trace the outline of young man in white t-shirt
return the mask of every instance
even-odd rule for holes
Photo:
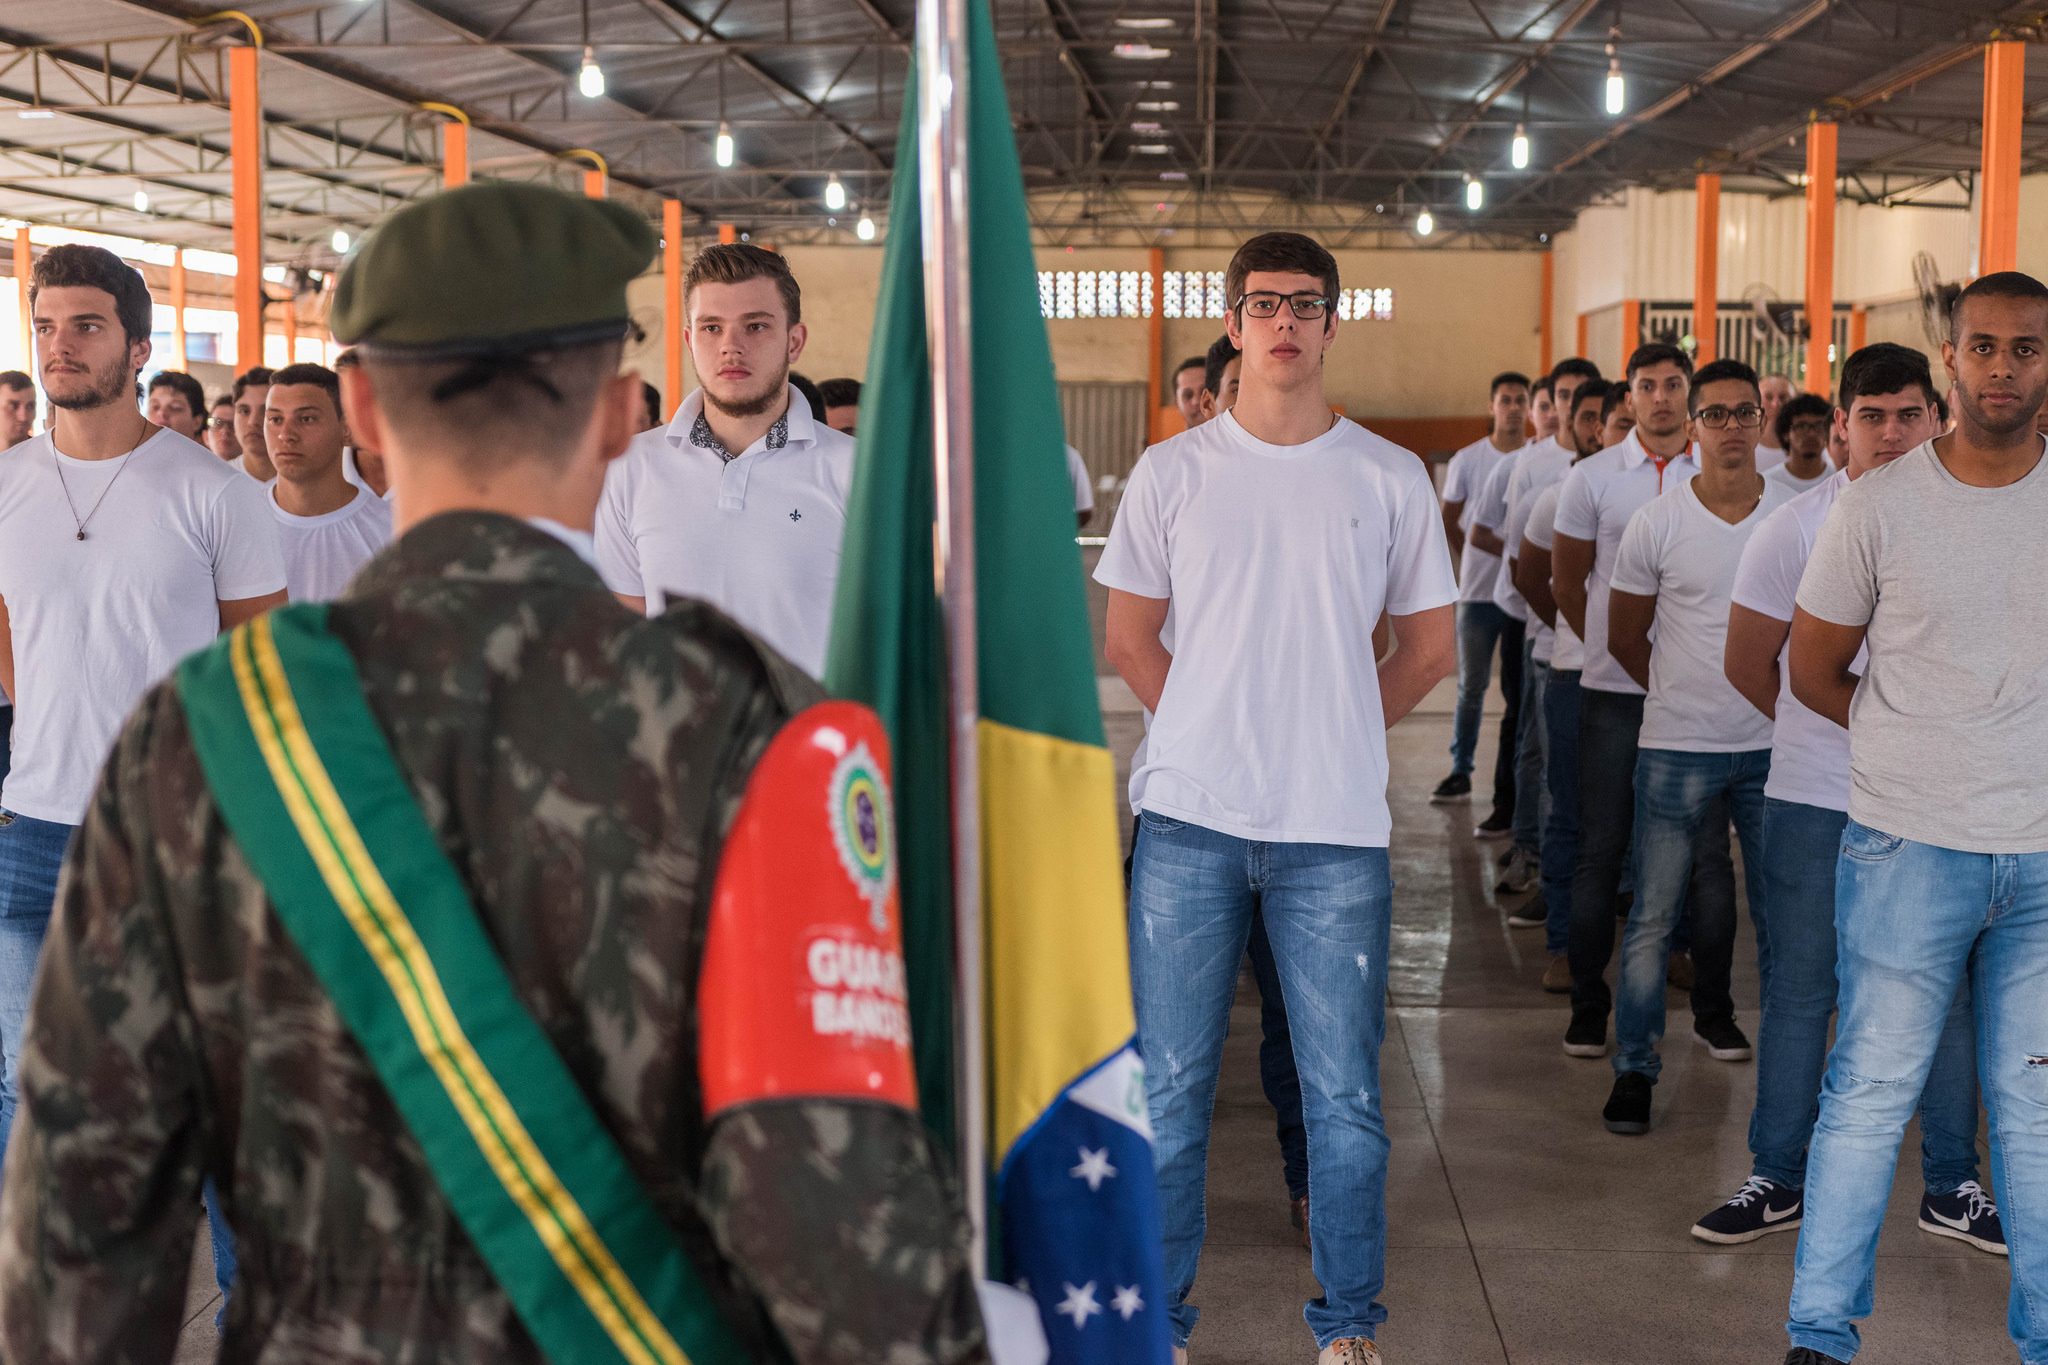
[[[1781,375],[1772,374],[1761,377],[1759,385],[1765,416],[1763,435],[1756,448],[1755,461],[1758,473],[1765,473],[1784,462],[1788,456],[1782,440],[1777,435],[1777,418],[1784,405],[1793,399],[1797,391],[1791,381]]]
[[[1139,1030],[1155,1063],[1146,1073],[1165,1228],[1166,1277],[1174,1341],[1182,1358],[1198,1312],[1187,1302],[1201,1248],[1208,1132],[1224,1035],[1254,909],[1260,910],[1289,999],[1311,1151],[1313,1269],[1324,1293],[1305,1310],[1326,1365],[1375,1365],[1385,1271],[1387,1141],[1378,1087],[1391,907],[1386,731],[1454,666],[1457,589],[1422,462],[1331,412],[1322,390],[1323,357],[1336,336],[1337,264],[1323,247],[1296,233],[1266,233],[1243,244],[1227,271],[1230,337],[1243,351],[1240,397],[1230,412],[1148,450],[1134,472],[1096,576],[1110,591],[1106,655],[1154,717],[1146,752],[1131,896],[1132,971]],[[1374,652],[1374,627],[1384,610],[1397,644],[1382,662]],[[1176,614],[1173,650],[1159,639],[1169,607]]]
[[[1922,352],[1882,342],[1853,353],[1843,365],[1836,421],[1845,445],[1845,468],[1768,516],[1746,546],[1734,583],[1724,664],[1725,675],[1763,716],[1774,718],[1770,775],[1764,791],[1761,922],[1771,950],[1757,1043],[1757,1098],[1749,1130],[1753,1173],[1734,1197],[1700,1218],[1691,1233],[1703,1241],[1731,1245],[1798,1228],[1811,1138],[1836,998],[1836,871],[1851,792],[1849,734],[1793,698],[1784,659],[1798,587],[1817,534],[1843,487],[1909,452],[1936,434],[1933,381]],[[1967,986],[1958,992],[1921,1097],[1922,1163],[1925,1186],[1919,1228],[1998,1252],[2005,1248],[1997,1212],[1978,1179],[1975,1035]]]
[[[268,367],[258,366],[246,371],[235,379],[231,392],[234,409],[234,431],[240,454],[240,467],[254,480],[267,485],[276,479],[276,471],[269,459],[265,442],[266,398],[272,372]]]
[[[266,397],[266,448],[279,476],[269,491],[292,601],[329,601],[339,596],[361,567],[393,538],[390,506],[374,492],[345,478],[343,457],[349,434],[341,413],[339,376],[322,366],[302,363],[277,369]]]
[[[33,433],[36,410],[36,396],[33,380],[23,371],[0,371],[0,452],[29,440]]]
[[[1814,489],[1836,471],[1829,458],[1830,432],[1834,418],[1834,407],[1827,399],[1811,394],[1799,394],[1780,407],[1776,418],[1778,443],[1786,451],[1784,460],[1762,474],[1764,478],[1794,495]]]
[[[186,654],[286,598],[284,574],[260,489],[201,445],[149,422],[137,409],[134,385],[150,354],[152,303],[142,276],[106,249],[60,244],[35,260],[29,298],[41,384],[56,414],[53,429],[14,448],[0,462],[0,687],[17,702],[12,765],[0,794],[0,1147],[4,1153],[31,980],[52,908],[59,866],[71,831],[82,821],[106,753],[132,705]]]
[[[1477,525],[1473,517],[1478,499],[1495,468],[1525,446],[1530,389],[1528,377],[1513,371],[1496,375],[1489,384],[1490,434],[1456,452],[1449,463],[1442,493],[1442,519],[1453,558],[1459,565],[1460,599],[1458,610],[1459,683],[1452,745],[1453,771],[1431,794],[1436,803],[1469,798],[1484,697],[1490,680],[1495,644],[1502,646],[1502,685],[1509,707],[1503,722],[1495,770],[1492,812],[1481,825],[1486,835],[1506,833],[1511,826],[1514,798],[1513,767],[1515,713],[1519,705],[1520,627],[1492,601],[1493,587],[1500,571],[1503,546],[1496,532]]]
[[[1817,536],[1797,593],[1788,659],[1794,697],[1849,732],[1851,784],[1837,876],[1838,1023],[1810,1148],[1787,1334],[1800,1365],[1852,1359],[1860,1343],[1854,1320],[1871,1315],[1878,1234],[1890,1200],[1899,1149],[1966,977],[1979,1030],[1979,1073],[1990,1118],[1992,1167],[2010,1253],[2009,1329],[2022,1362],[2048,1361],[2048,1009],[2048,654],[2048,464],[2035,420],[2048,396],[2048,286],[2016,271],[1977,278],[1957,296],[1941,356],[1954,381],[1956,428],[1842,488]]]
[[[1174,404],[1184,423],[1184,429],[1191,429],[1204,420],[1200,410],[1200,398],[1205,368],[1205,359],[1201,356],[1192,356],[1183,360],[1172,375],[1171,388]]]
[[[698,597],[718,607],[814,677],[823,675],[854,454],[854,440],[816,420],[788,377],[807,340],[798,285],[784,256],[747,243],[709,245],[696,256],[682,284],[690,352],[701,385],[684,399],[669,424],[641,434],[608,470],[595,533],[599,566],[607,584],[628,607],[658,616],[672,597]]]
[[[1618,991],[1616,1081],[1602,1119],[1610,1133],[1647,1133],[1652,1091],[1659,1073],[1670,946],[1692,876],[1692,852],[1709,819],[1734,822],[1740,836],[1752,913],[1760,915],[1763,791],[1769,768],[1771,725],[1727,681],[1722,667],[1730,596],[1742,550],[1765,517],[1790,495],[1755,472],[1754,444],[1764,418],[1755,372],[1740,361],[1722,359],[1704,366],[1693,375],[1689,405],[1700,471],[1638,509],[1624,532],[1610,583],[1609,652],[1631,679],[1647,690],[1638,742],[1634,817],[1635,901],[1624,933]],[[1692,951],[1698,996],[1715,1002],[1715,1013],[1694,1017],[1694,1035],[1718,1060],[1748,1060],[1752,1051],[1727,998],[1736,927],[1733,895],[1700,897],[1694,904]],[[1768,937],[1759,933],[1761,974],[1769,978]]]
[[[1611,998],[1604,976],[1612,954],[1617,905],[1632,835],[1637,744],[1645,691],[1608,652],[1608,588],[1624,530],[1638,508],[1700,472],[1691,452],[1687,406],[1691,374],[1690,358],[1677,347],[1654,342],[1634,350],[1625,371],[1635,425],[1621,441],[1576,465],[1559,486],[1552,557],[1552,588],[1559,615],[1583,644],[1578,731],[1579,841],[1571,891],[1570,963],[1573,980],[1573,1016],[1563,1044],[1569,1055],[1598,1058],[1606,1053],[1606,1020]]]

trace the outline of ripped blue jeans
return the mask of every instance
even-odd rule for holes
[[[1262,914],[1290,1020],[1307,1132],[1313,1271],[1324,1292],[1304,1308],[1319,1347],[1341,1338],[1372,1337],[1387,1313],[1378,1300],[1385,1272],[1387,1140],[1378,1087],[1379,1054],[1384,1035],[1392,883],[1386,848],[1252,841],[1145,812],[1134,852],[1130,908],[1131,958],[1139,1040],[1144,1053],[1164,1226],[1166,1282],[1175,1344],[1186,1344],[1199,1313],[1188,1301],[1205,1232],[1205,1175],[1221,1053],[1255,906]]]

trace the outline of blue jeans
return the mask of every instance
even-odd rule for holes
[[[1675,929],[1697,882],[1696,855],[1703,841],[1725,842],[1726,821],[1732,816],[1744,851],[1745,879],[1758,935],[1760,973],[1768,989],[1770,955],[1760,911],[1764,895],[1761,877],[1763,790],[1770,764],[1770,749],[1731,753],[1709,753],[1643,748],[1638,752],[1633,842],[1636,877],[1635,901],[1623,937],[1616,1017],[1615,1073],[1640,1072],[1656,1078],[1662,1066],[1657,1049],[1666,1028],[1666,977]],[[1695,1012],[1701,1018],[1733,1010],[1729,993],[1736,915],[1732,874],[1708,892],[1691,895]]]
[[[1313,1271],[1325,1295],[1306,1304],[1305,1317],[1321,1347],[1343,1337],[1372,1337],[1387,1313],[1378,1300],[1385,1272],[1387,1136],[1380,1105],[1377,1064],[1384,1035],[1392,887],[1387,849],[1250,841],[1147,812],[1135,854],[1130,915],[1132,974],[1139,1035],[1144,1050],[1164,1225],[1165,1269],[1174,1342],[1185,1345],[1200,1313],[1188,1301],[1205,1232],[1205,1181],[1209,1132],[1229,1011],[1255,908],[1261,910],[1290,1019],[1308,1137]]]
[[[1515,792],[1513,844],[1535,855],[1540,849],[1545,799],[1543,774],[1546,743],[1544,732],[1543,696],[1550,667],[1534,659],[1532,642],[1524,638],[1521,677],[1521,695],[1515,753]]]
[[[1580,671],[1551,669],[1544,687],[1542,705],[1546,746],[1544,768],[1549,800],[1542,833],[1540,860],[1541,887],[1547,905],[1546,950],[1553,954],[1566,951],[1569,944],[1574,868],[1578,854],[1578,760],[1580,697]]]
[[[214,1181],[210,1176],[204,1183],[203,1194],[209,1229],[212,1259],[218,1288],[222,1296],[222,1303],[215,1317],[216,1331],[222,1330],[237,1269],[234,1236],[219,1209],[219,1195]]]
[[[0,810],[0,1162],[4,1162],[7,1140],[17,1103],[17,1079],[35,970],[54,903],[58,875],[74,827]]]
[[[1494,648],[1511,619],[1493,602],[1461,602],[1456,606],[1459,677],[1452,749],[1453,773],[1469,775],[1473,771],[1484,697],[1490,681]]]
[[[1955,998],[1967,975],[1971,981],[1994,1182],[2010,1254],[2009,1331],[2024,1365],[2048,1365],[2048,1010],[2042,1009],[2042,982],[2048,975],[2048,852],[1995,855],[1950,850],[1881,832],[1850,820],[1843,835],[1835,888],[1839,988],[1837,1040],[1828,1061],[1809,1160],[1788,1331],[1792,1343],[1849,1361],[1860,1345],[1854,1322],[1874,1309],[1875,1254],[1902,1135],[1925,1086]]]
[[[1754,1174],[1787,1188],[1803,1187],[1828,1046],[1828,1025],[1836,1005],[1836,867],[1847,817],[1845,812],[1767,798],[1763,823],[1763,918],[1771,947],[1772,968],[1757,1041],[1757,1097],[1749,1132]],[[1928,1193],[1942,1195],[1979,1178],[1976,1140],[1978,1105],[1970,990],[1966,979],[1951,1005],[1920,1101],[1923,1176]]]
[[[1261,998],[1259,1063],[1262,1091],[1275,1111],[1277,1140],[1281,1152],[1284,1180],[1290,1200],[1306,1197],[1309,1187],[1307,1144],[1300,1079],[1293,1055],[1292,1039],[1277,965],[1264,924],[1262,911],[1254,910],[1247,950]]]

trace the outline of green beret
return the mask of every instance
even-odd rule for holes
[[[654,235],[641,216],[621,205],[530,184],[486,182],[448,190],[396,213],[369,235],[343,268],[332,305],[329,324],[337,342],[393,359],[439,359],[520,352],[611,340],[624,335],[629,324],[626,285],[646,268],[657,249]]]

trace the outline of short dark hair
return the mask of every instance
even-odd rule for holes
[[[612,340],[557,350],[427,362],[389,361],[366,355],[363,365],[382,416],[389,425],[424,448],[438,450],[460,466],[473,471],[496,471],[529,451],[558,465],[570,459],[586,428],[605,384],[617,375],[624,341]]]
[[[153,376],[147,387],[149,392],[162,388],[172,389],[185,399],[192,414],[196,417],[207,413],[203,386],[189,374],[179,371],[163,370]]]
[[[237,403],[250,387],[266,387],[273,382],[273,371],[267,367],[257,366],[246,371],[235,379],[232,387],[230,401]]]
[[[735,284],[766,277],[775,283],[786,311],[788,324],[792,327],[801,321],[800,290],[787,259],[780,254],[749,243],[721,243],[703,247],[692,261],[682,283],[682,296],[687,316],[689,301],[698,287],[707,283]]]
[[[1553,377],[1546,374],[1535,379],[1531,388],[1532,398],[1536,395],[1554,395],[1555,382]]]
[[[1171,378],[1177,382],[1179,375],[1190,369],[1206,369],[1206,356],[1192,356],[1183,360],[1173,371]]]
[[[356,347],[349,347],[342,350],[336,355],[334,367],[337,372],[349,369],[359,368],[361,364],[361,357]]]
[[[1735,359],[1716,359],[1692,374],[1688,397],[1688,411],[1696,414],[1699,394],[1705,386],[1720,382],[1742,382],[1748,384],[1761,402],[1758,377],[1753,367]]]
[[[1588,381],[1599,381],[1603,379],[1602,373],[1596,364],[1585,358],[1574,356],[1559,361],[1552,368],[1548,377],[1553,381],[1563,377],[1577,375]]]
[[[658,388],[652,384],[643,380],[642,387],[642,399],[649,413],[657,422],[661,419],[663,404],[662,396]]]
[[[341,413],[340,387],[338,375],[327,367],[312,363],[294,363],[278,369],[270,375],[271,386],[311,385],[322,388],[328,395],[337,415]]]
[[[1204,373],[1203,390],[1219,398],[1224,371],[1230,363],[1241,355],[1241,350],[1230,341],[1227,333],[1211,344],[1203,360]]]
[[[1863,347],[1850,354],[1843,366],[1838,388],[1838,406],[1845,412],[1850,411],[1857,397],[1889,395],[1917,385],[1938,411],[1943,407],[1941,396],[1934,383],[1928,358],[1919,350],[1894,343],[1882,342]]]
[[[1823,418],[1832,418],[1833,405],[1818,395],[1801,393],[1782,404],[1774,423],[1774,432],[1778,448],[1785,449],[1787,440],[1793,419],[1800,416],[1819,416]]]
[[[216,396],[210,405],[210,409],[216,409],[224,406],[232,408],[235,401],[231,394],[223,393]]]
[[[1512,370],[1495,374],[1489,385],[1489,403],[1496,394],[1499,388],[1505,385],[1520,386],[1526,390],[1530,389],[1530,379],[1524,374]]]
[[[47,249],[33,264],[28,298],[32,310],[41,291],[51,288],[80,287],[100,289],[113,297],[117,317],[130,344],[150,339],[153,325],[153,304],[142,274],[112,252],[100,247],[65,243]]]
[[[1335,303],[1339,295],[1339,274],[1337,264],[1329,251],[1311,238],[1299,233],[1276,231],[1259,234],[1242,243],[1231,258],[1226,273],[1226,298],[1230,308],[1235,309],[1242,300],[1248,275],[1255,272],[1299,273],[1316,277],[1331,307],[1325,316],[1326,329],[1335,319]]]
[[[0,389],[6,389],[15,390],[27,388],[33,388],[33,381],[29,375],[19,370],[0,371]]]
[[[788,383],[802,394],[815,421],[821,423],[825,421],[825,404],[817,385],[805,376],[792,370],[787,377]]]
[[[1629,399],[1629,386],[1622,381],[1600,381],[1606,383],[1606,391],[1602,401],[1601,418],[1603,425],[1609,420],[1616,409]]]
[[[2048,303],[2048,285],[2020,271],[2002,271],[1983,276],[1972,282],[1960,292],[1950,310],[1950,339],[1953,344],[1959,337],[1960,315],[1964,303],[1975,298],[2004,298],[2030,300]]]
[[[1689,377],[1694,369],[1690,356],[1679,347],[1665,343],[1649,343],[1638,346],[1631,354],[1625,367],[1626,380],[1631,384],[1635,374],[1640,370],[1664,363],[1674,363]]]
[[[830,378],[820,383],[819,389],[827,408],[854,406],[859,404],[862,386],[859,380],[847,377]]]
[[[1601,405],[1601,417],[1604,422],[1607,410],[1606,405],[1611,396],[1618,394],[1625,397],[1626,390],[1623,386],[1595,378],[1587,380],[1574,392],[1571,409],[1566,415],[1567,421],[1575,417],[1578,405],[1597,400]],[[1615,397],[1614,401],[1618,402],[1620,397]]]

